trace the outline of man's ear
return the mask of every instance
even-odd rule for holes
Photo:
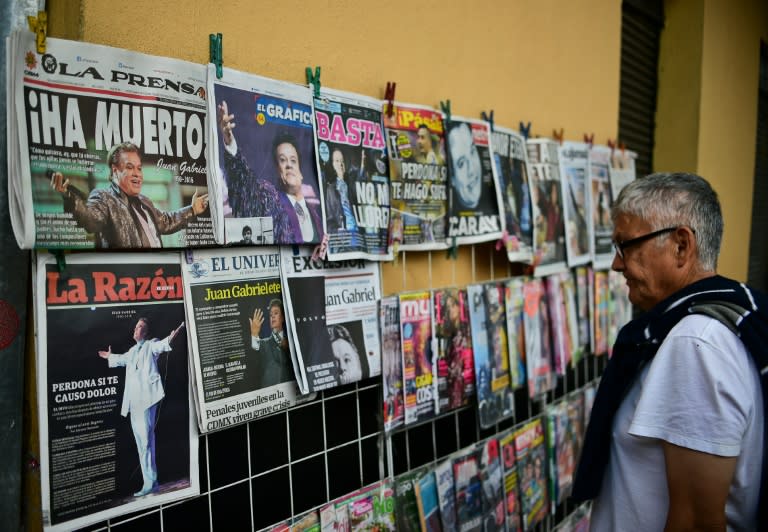
[[[675,230],[674,236],[676,248],[676,258],[678,266],[682,266],[692,260],[696,260],[697,254],[697,246],[695,234],[691,228],[684,226],[682,226]]]

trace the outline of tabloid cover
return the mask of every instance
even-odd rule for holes
[[[569,271],[548,276],[544,278],[546,292],[547,308],[549,312],[553,351],[554,371],[556,375],[564,375],[572,359],[573,349],[573,342],[566,314],[565,297],[563,283],[564,279],[571,277]]]
[[[622,274],[612,270],[608,270],[608,281],[610,292],[608,347],[612,355],[612,349],[619,332],[623,326],[632,320],[632,305],[629,299],[629,290],[625,280]]]
[[[529,396],[532,398],[553,388],[556,384],[553,376],[552,365],[552,353],[549,323],[549,317],[543,283],[542,279],[530,279],[525,284],[523,289],[524,297],[524,323],[526,346],[526,360]]]
[[[518,133],[510,129],[494,125],[492,136],[493,157],[496,169],[496,190],[499,204],[502,210],[501,221],[503,233],[502,238],[504,242],[508,257],[511,262],[531,262],[533,257],[533,235],[532,208],[529,184],[527,154],[525,139]]]
[[[511,384],[511,379],[509,349],[507,334],[505,283],[492,281],[484,284],[484,290],[486,309],[486,315],[491,357],[491,389],[503,400],[498,416],[499,421],[514,414],[514,405],[513,388]]]
[[[395,478],[394,482],[395,486],[395,506],[396,528],[397,532],[421,532],[421,528],[415,486],[417,479],[425,472],[421,468],[420,469],[412,470],[402,474]]]
[[[329,260],[360,258],[371,260],[392,260],[392,254],[388,247],[390,204],[389,168],[384,132],[381,119],[381,101],[360,95],[323,88],[319,98],[314,99],[317,151],[324,210],[324,226],[328,241],[327,251]]]
[[[451,458],[447,458],[435,466],[435,473],[437,493],[440,509],[440,516],[443,531],[450,531],[457,530],[456,501],[455,489],[453,471],[453,462]]]
[[[490,129],[488,122],[458,117],[453,117],[447,124],[448,151],[450,163],[449,181],[450,185],[449,194],[448,237],[450,243],[459,245],[491,241],[501,238],[502,232],[498,197],[496,191],[496,170],[492,159]]]
[[[185,302],[190,341],[193,378],[200,430],[204,433],[265,416],[296,404],[303,399],[296,383],[293,359],[288,336],[290,324],[286,322],[279,265],[280,255],[276,246],[227,248],[195,251],[182,263],[185,286]]]
[[[419,514],[421,532],[442,532],[442,525],[434,470],[429,469],[414,481],[414,486]]]
[[[71,530],[120,515],[198,494],[197,433],[191,404],[181,270],[178,253],[126,254],[87,253],[68,256],[66,268],[60,272],[53,256],[44,253],[37,256],[34,288],[35,322],[37,330],[37,382],[40,429],[40,465],[43,525],[46,530]]]
[[[620,192],[625,186],[636,178],[636,162],[637,154],[638,153],[622,148],[612,149],[611,158],[610,177],[611,189],[614,200],[617,198]]]
[[[245,240],[246,227],[251,230],[247,244],[286,244],[319,243],[324,236],[314,139],[311,90],[307,87],[224,68],[222,78],[217,78],[214,65],[209,64],[208,87],[209,145],[212,187],[216,187],[217,201],[212,203],[217,240],[227,244]]]
[[[457,453],[453,458],[453,466],[457,516],[459,532],[479,532],[483,530],[483,519],[482,482],[480,474],[480,462],[479,450],[473,445]]]
[[[435,374],[438,409],[439,414],[467,404],[474,393],[474,366],[466,289],[446,288],[433,291],[434,331],[436,350],[436,361],[433,368]]]
[[[608,283],[608,271],[602,270],[594,270],[594,282],[593,286],[594,290],[594,330],[593,335],[595,343],[593,353],[598,356],[608,354],[610,347],[608,339],[610,319],[609,314],[609,307],[610,291]]]
[[[400,293],[399,294],[404,388],[405,394],[405,421],[406,425],[429,419],[435,415],[435,390],[433,374],[431,307],[431,293],[426,291]]]
[[[518,484],[518,474],[516,466],[515,433],[513,429],[509,429],[498,438],[502,463],[504,479],[504,487],[506,526],[508,532],[517,532],[521,530],[520,515],[520,502]]]
[[[591,304],[592,292],[590,287],[591,269],[585,265],[574,269],[576,288],[577,321],[578,325],[578,349],[582,352],[591,351],[593,327],[591,323],[592,317]]]
[[[537,418],[525,424],[515,432],[515,438],[516,460],[520,490],[521,506],[524,530],[531,530],[533,526],[545,518],[549,509],[549,500],[547,488],[547,477],[546,470],[547,454],[544,439],[544,429],[541,418]]]
[[[526,385],[526,364],[524,318],[524,306],[523,287],[525,282],[525,278],[512,278],[507,281],[504,288],[507,328],[511,385],[514,390]]]
[[[403,373],[400,329],[399,298],[395,295],[382,298],[379,303],[381,335],[382,381],[384,427],[386,431],[391,431],[404,424],[404,402]]]
[[[395,254],[398,250],[447,249],[448,173],[445,151],[445,138],[442,113],[429,107],[395,102],[390,116],[388,111],[383,113],[390,163],[391,197],[390,237]]]
[[[610,179],[611,150],[608,146],[595,145],[590,149],[589,158],[589,168],[590,216],[588,217],[591,229],[590,252],[593,264],[599,268],[609,268],[613,257],[613,249],[611,243],[613,225],[610,216],[610,211],[613,201]]]
[[[36,52],[35,33],[18,29],[8,41],[10,93],[14,93],[14,105],[9,108],[9,139],[16,139],[9,151],[9,193],[11,222],[20,247],[72,249],[115,248],[173,248],[209,246],[215,243],[208,206],[207,164],[205,151],[206,95],[206,71],[203,65],[88,43],[48,38],[44,55]]]
[[[575,472],[576,458],[574,445],[575,441],[574,427],[569,416],[567,401],[563,400],[549,406],[547,410],[547,427],[548,431],[547,444],[550,460],[549,460],[551,504],[553,514],[557,504],[561,503],[570,493]]]
[[[565,229],[567,260],[569,268],[587,263],[591,260],[590,249],[590,241],[594,240],[589,231],[588,219],[590,211],[589,198],[589,145],[585,143],[565,141],[561,144],[558,149],[563,195],[563,207],[565,218]]]
[[[483,511],[483,528],[485,532],[505,531],[505,507],[502,467],[499,452],[499,441],[493,437],[477,444],[480,458],[480,476],[482,485]]]
[[[539,138],[527,140],[527,145],[530,174],[530,184],[534,225],[534,252],[535,276],[543,276],[552,273],[566,270],[565,221],[563,207],[563,197],[558,158],[558,143],[550,139]]]

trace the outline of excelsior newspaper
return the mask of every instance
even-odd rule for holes
[[[380,346],[378,302],[381,298],[380,263],[358,259],[333,262],[314,258],[311,249],[302,247],[296,252],[288,246],[280,249],[281,278],[286,306],[286,315],[298,370],[296,375],[300,390],[305,393],[351,383],[381,374],[381,350]]]
[[[45,530],[71,530],[120,515],[199,494],[198,469],[198,438],[190,402],[188,350],[179,255],[175,253],[86,254],[68,255],[66,267],[60,271],[52,255],[39,253],[36,264],[34,294],[37,347],[37,385],[40,428],[42,510]]]
[[[449,243],[459,245],[491,241],[501,238],[502,228],[499,214],[500,210],[496,188],[496,168],[492,161],[490,127],[488,122],[458,117],[453,117],[447,124],[448,151],[450,163],[449,180],[450,184],[449,195],[448,233]]]
[[[12,80],[15,105],[9,112],[9,138],[18,138],[18,148],[10,153],[11,222],[21,248],[91,249],[96,248],[172,248],[209,246],[215,243],[208,206],[207,167],[205,152],[206,92],[205,67],[197,64],[81,42],[47,38],[46,54],[37,54],[33,32],[18,30],[10,38]]]
[[[362,258],[370,260],[392,260],[392,254],[388,247],[390,204],[389,168],[381,116],[381,101],[361,95],[322,88],[319,98],[314,99],[317,152],[320,173],[324,212],[325,231],[328,237],[327,254],[329,260]]]
[[[224,243],[265,244],[289,244],[318,243],[324,238],[314,139],[311,90],[307,87],[225,68],[221,79],[217,78],[214,64],[208,65],[209,157],[211,164],[211,182],[216,191],[216,201],[211,203],[217,240]]]
[[[429,107],[394,102],[390,114],[389,103],[385,104],[387,110],[383,115],[387,138],[390,161],[391,201],[390,238],[394,254],[399,250],[447,249],[448,177],[445,149],[443,114]]]
[[[241,247],[212,250],[195,250],[182,266],[184,278],[186,308],[190,334],[191,358],[200,431],[205,433],[266,416],[310,398],[300,395],[295,376],[295,367],[289,347],[288,330],[285,314],[279,264],[280,257],[278,247]]]

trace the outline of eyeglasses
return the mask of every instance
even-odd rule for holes
[[[674,227],[669,227],[662,229],[634,238],[620,242],[612,242],[613,247],[617,255],[624,261],[624,255],[626,248],[636,245],[651,239],[657,236],[677,230],[680,227],[676,226]],[[695,234],[695,230],[691,229],[694,234]]]

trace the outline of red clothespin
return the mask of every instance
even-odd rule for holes
[[[624,142],[623,141],[619,143],[619,149],[620,149],[622,153],[622,157],[625,157],[626,155],[626,147]]]
[[[33,16],[28,16],[27,19],[30,30],[36,34],[36,46],[38,54],[42,54],[46,52],[47,22],[47,11],[38,11],[37,17]]]
[[[557,130],[553,129],[553,138],[557,141],[562,145],[564,137],[564,129],[560,127],[559,133]]]
[[[616,147],[616,141],[609,138],[606,143],[609,148],[610,147],[612,154]]]
[[[589,148],[591,149],[594,143],[594,134],[593,132],[590,136],[586,133],[584,133],[583,138],[585,143],[588,144]]]
[[[509,235],[506,229],[502,232],[502,237],[498,240],[496,242],[495,247],[496,251],[498,251],[502,249],[503,246],[506,250],[507,243],[509,239]]]
[[[317,245],[313,251],[312,256],[312,261],[320,261],[326,259],[328,243],[328,235],[325,233],[319,245]]]
[[[394,110],[394,103],[396,87],[396,82],[387,82],[385,92],[385,99],[388,103],[388,106],[386,112],[387,117],[390,118],[392,117]]]

